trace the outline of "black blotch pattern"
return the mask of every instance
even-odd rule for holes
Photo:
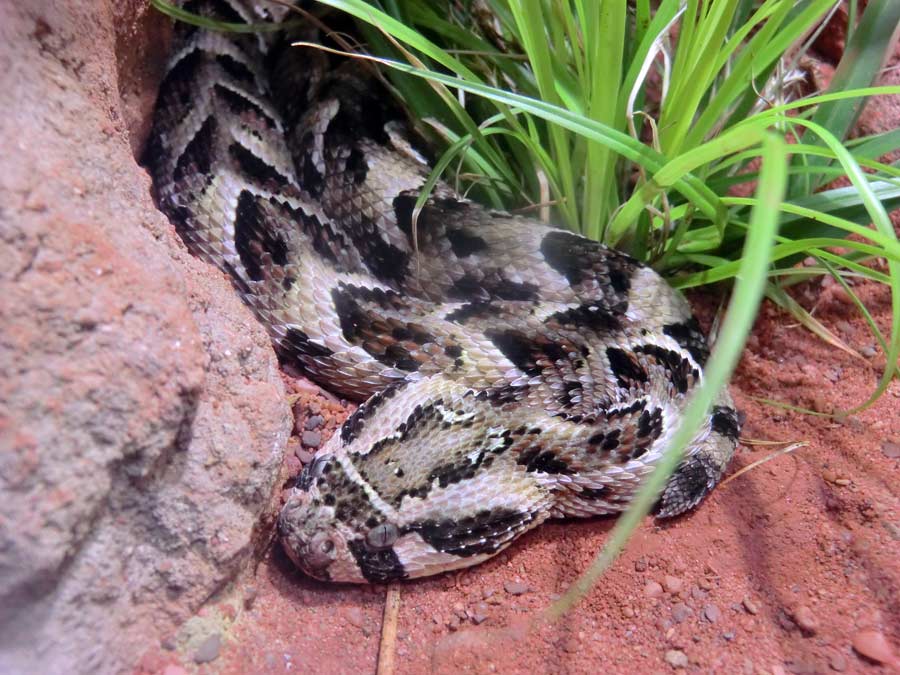
[[[198,131],[186,146],[184,151],[178,160],[173,175],[175,182],[181,182],[186,174],[193,174],[208,175],[211,167],[211,153],[214,147],[218,124],[214,116],[209,116],[203,123]]]
[[[627,294],[630,289],[630,277],[634,269],[635,265],[633,261],[627,260],[620,254],[609,257],[608,264],[608,272],[610,283],[613,288],[618,294],[623,295]]]
[[[542,240],[540,249],[547,263],[555,270],[566,277],[570,284],[575,285],[581,282],[584,276],[585,269],[580,250],[586,240],[571,233],[559,230],[548,233]]]
[[[620,252],[608,249],[599,243],[571,233],[559,230],[551,232],[544,236],[540,249],[548,265],[564,276],[574,286],[594,278],[601,280],[605,273],[616,297],[611,299],[610,306],[620,311],[627,309],[627,294],[630,288],[630,277],[640,265],[636,260]]]
[[[334,248],[346,247],[346,242],[340,233],[334,232],[329,225],[323,224],[315,214],[307,213],[301,208],[294,209],[286,204],[281,204],[280,208],[284,209],[289,220],[302,225],[304,232],[312,238],[313,248],[318,255],[332,263],[337,263],[337,258]]]
[[[312,154],[309,150],[313,141],[313,137],[312,132],[307,132],[301,140],[299,144],[306,151],[295,153],[295,156],[302,155],[302,160],[296,168],[301,188],[306,191],[309,195],[315,199],[321,197],[326,185],[324,176],[316,165]]]
[[[271,184],[278,186],[288,183],[288,179],[275,169],[239,143],[235,142],[230,144],[228,150],[229,154],[238,164],[243,173],[254,178],[264,185]]]
[[[451,322],[463,324],[470,319],[477,318],[484,318],[495,315],[497,309],[489,303],[485,302],[472,302],[463,305],[445,315],[444,319]]]
[[[489,248],[487,243],[481,236],[473,235],[462,229],[453,229],[446,232],[446,236],[450,243],[454,254],[459,258],[464,258]]]
[[[602,333],[606,333],[620,330],[621,326],[620,316],[595,304],[583,304],[581,306],[552,314],[546,319],[545,323],[555,322],[567,328],[578,330],[585,328]]]
[[[683,394],[687,392],[690,378],[699,379],[699,373],[684,356],[678,352],[651,344],[636,346],[634,351],[651,357],[666,370],[667,378],[676,391]]]
[[[236,81],[247,84],[255,84],[255,78],[251,70],[244,64],[227,54],[217,54],[215,60],[223,70]]]
[[[351,344],[362,343],[363,348],[374,358],[385,365],[409,372],[418,370],[420,363],[414,359],[408,348],[398,343],[384,345],[380,342],[366,340],[367,337],[379,335],[380,331],[373,326],[377,322],[382,322],[381,317],[366,311],[359,303],[357,298],[377,302],[383,307],[392,299],[397,302],[401,300],[393,293],[389,299],[387,293],[378,289],[368,289],[346,286],[332,290],[332,298],[344,338]],[[435,339],[429,334],[423,333],[416,338],[419,343],[430,342]],[[420,328],[407,323],[407,329],[417,334],[423,332]]]
[[[564,409],[570,407],[575,404],[573,398],[582,391],[583,387],[580,381],[565,381],[563,384],[563,391],[558,395],[557,400]]]
[[[480,278],[471,273],[467,273],[455,281],[453,285],[448,289],[448,297],[458,300],[473,300],[477,302],[493,299],[498,299],[512,301],[526,301],[535,300],[538,296],[538,288],[533,284],[526,282],[514,282],[495,272]]]
[[[590,449],[599,447],[599,449],[605,452],[610,452],[616,449],[620,445],[621,429],[616,428],[604,433],[600,432],[591,436],[588,442],[589,444],[588,453]]]
[[[641,414],[638,420],[636,435],[638,439],[647,439],[650,441],[654,440],[660,436],[662,432],[662,409],[656,408],[652,411],[644,410]]]
[[[542,368],[537,364],[534,353],[535,343],[527,336],[519,331],[511,330],[504,331],[490,331],[485,334],[497,347],[505,357],[523,372],[530,376],[536,376],[542,372]]]
[[[624,350],[613,347],[608,347],[606,353],[610,366],[619,386],[626,389],[635,383],[645,383],[649,380],[646,372],[636,360]]]
[[[510,509],[499,508],[479,511],[475,514],[457,519],[427,520],[410,524],[405,530],[418,532],[420,536],[436,550],[465,557],[475,555],[495,552],[535,519],[533,512],[521,512]]]
[[[420,242],[424,234],[434,226],[442,227],[447,220],[447,215],[466,211],[470,208],[469,204],[453,199],[432,198],[423,205],[416,222]],[[411,238],[413,231],[412,217],[418,197],[417,193],[413,191],[406,191],[398,195],[392,202],[398,228]]]
[[[260,207],[257,196],[243,190],[238,199],[235,221],[235,245],[248,276],[255,281],[263,279],[261,253],[267,252],[275,264],[282,266],[287,263],[287,248],[285,242],[266,225],[266,215]]]
[[[170,92],[177,95],[181,104],[188,105],[191,101],[192,94],[196,86],[194,82],[199,70],[204,64],[208,63],[205,52],[196,48],[189,53],[184,55],[167,73],[160,87],[160,92]]]
[[[276,128],[276,122],[258,105],[254,102],[229,88],[217,83],[214,87],[214,91],[228,106],[232,113],[239,116],[248,113],[253,113],[265,122],[266,126],[272,129]]]
[[[663,517],[674,516],[697,504],[711,490],[711,483],[715,476],[715,472],[701,456],[693,456],[684,459],[667,483],[656,509]]]
[[[348,418],[341,427],[341,439],[344,446],[348,445],[359,436],[365,424],[384,403],[389,400],[401,389],[406,386],[406,382],[401,382],[377,392],[357,408]]]
[[[364,155],[357,147],[353,147],[346,161],[346,169],[349,173],[355,185],[359,185],[363,183],[367,176],[369,168]]]
[[[729,407],[723,406],[714,406],[711,417],[711,428],[722,435],[734,441],[738,440],[741,428],[741,422],[737,411]]]
[[[692,317],[687,321],[663,326],[663,333],[672,338],[683,348],[687,350],[700,366],[704,366],[709,356],[709,348],[707,340],[696,318]]]
[[[371,583],[383,583],[406,578],[407,574],[398,556],[392,547],[377,551],[370,551],[362,538],[348,541],[348,546],[364,578]]]
[[[297,358],[302,356],[316,358],[326,358],[332,356],[333,352],[328,348],[313,342],[305,332],[297,328],[292,327],[287,329],[285,335],[280,342],[280,348],[284,355]]]
[[[347,229],[367,268],[375,277],[382,281],[391,282],[399,285],[408,277],[410,257],[408,253],[400,249],[383,238],[381,231],[375,221],[359,213],[356,222]]]
[[[551,451],[545,450],[539,446],[536,446],[523,451],[517,459],[517,464],[525,467],[527,472],[537,472],[549,474],[561,474],[570,475],[574,472],[567,463]]]
[[[403,193],[394,198],[392,204],[394,211],[397,227],[408,236],[411,236],[412,230],[412,216],[417,199],[415,195]],[[422,225],[422,218],[418,218],[418,224]]]

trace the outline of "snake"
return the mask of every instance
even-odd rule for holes
[[[431,171],[430,150],[373,69],[325,50],[294,47],[271,31],[222,32],[177,21],[170,60],[158,94],[150,136],[142,160],[152,177],[155,201],[192,253],[222,270],[268,332],[280,362],[359,406],[295,477],[277,520],[277,536],[290,559],[308,576],[330,582],[377,583],[428,576],[481,563],[550,518],[582,518],[622,512],[667,451],[692,393],[702,383],[711,345],[685,298],[650,267],[621,252],[566,229],[481,205],[440,180],[422,203],[420,197]],[[722,478],[738,442],[742,421],[726,388],[718,396],[657,499],[655,516],[670,518],[694,508]],[[285,21],[285,3],[244,0],[189,0],[182,10],[232,25]],[[301,37],[320,34],[316,27],[298,27]]]

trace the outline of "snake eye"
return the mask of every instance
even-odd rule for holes
[[[369,531],[366,536],[366,543],[369,548],[373,550],[382,550],[391,547],[398,537],[399,533],[397,527],[392,523],[385,522],[376,526]]]

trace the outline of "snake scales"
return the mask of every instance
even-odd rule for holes
[[[289,556],[310,575],[325,580],[359,582],[418,577],[479,563],[548,518],[621,512],[665,450],[692,388],[700,382],[709,347],[684,299],[651,270],[626,255],[566,231],[482,207],[439,185],[418,217],[414,239],[412,211],[428,170],[385,91],[357,64],[311,49],[290,49],[261,34],[219,33],[179,24],[168,72],[161,88],[145,161],[153,176],[157,201],[192,252],[224,270],[270,334],[281,361],[296,365],[322,385],[362,404],[303,471],[279,518],[279,533]],[[735,448],[741,422],[724,391],[659,499],[658,516],[674,516],[696,505],[720,479]],[[283,6],[245,0],[191,0],[184,9],[233,23],[283,18]]]

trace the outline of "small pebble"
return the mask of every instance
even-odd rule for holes
[[[251,585],[244,588],[243,597],[243,604],[246,609],[251,609],[258,595],[258,591],[257,587]]]
[[[324,418],[320,415],[313,415],[307,419],[305,425],[305,429],[310,431],[319,429],[324,423]]]
[[[364,617],[361,610],[357,607],[351,607],[347,612],[346,616],[348,623],[358,628],[362,626],[364,622]]]
[[[627,606],[623,608],[623,613],[626,618],[634,618],[635,616],[635,612],[633,608],[629,606]]]
[[[708,591],[712,589],[713,585],[712,581],[705,577],[701,577],[698,582],[698,586],[703,590]]]
[[[685,653],[679,650],[668,650],[665,655],[665,660],[673,669],[682,669],[687,667],[688,663],[688,659]]]
[[[302,444],[307,447],[314,448],[318,448],[321,443],[321,432],[315,431],[304,431],[301,438]]]
[[[220,652],[222,639],[220,633],[215,633],[204,640],[196,651],[193,658],[194,662],[198,664],[208,663],[218,658]]]
[[[874,346],[870,345],[867,345],[860,348],[859,351],[860,355],[867,358],[872,358],[878,353]]]
[[[848,664],[846,658],[842,654],[836,653],[832,654],[829,660],[829,667],[833,670],[838,672],[842,672],[846,670]]]
[[[504,583],[504,588],[507,593],[514,596],[522,595],[526,593],[530,590],[526,583],[515,581],[508,581]]]
[[[684,622],[693,613],[690,607],[683,603],[678,603],[672,607],[672,618],[678,623]]]
[[[295,455],[301,463],[305,465],[310,463],[314,458],[316,453],[315,450],[311,450],[303,448],[296,449]]]
[[[749,614],[754,615],[758,614],[759,610],[759,606],[748,596],[743,599],[742,603],[744,608]]]
[[[884,456],[891,459],[896,459],[900,458],[900,443],[889,440],[882,441],[881,450]]]
[[[811,635],[815,634],[818,628],[818,621],[810,608],[806,606],[800,606],[795,609],[793,613],[793,618],[796,623],[804,633]]]
[[[648,564],[646,558],[642,557],[636,561],[634,565],[636,571],[640,573],[644,572],[648,568]]]
[[[894,659],[891,648],[886,638],[881,632],[873,630],[868,630],[859,632],[853,637],[852,644],[854,650],[863,656],[878,663],[885,664],[892,663]]]
[[[479,602],[470,614],[472,622],[479,625],[488,619],[488,605],[483,602]]]
[[[681,579],[667,574],[664,578],[663,585],[666,591],[671,594],[676,594],[681,591],[683,584]]]
[[[693,599],[698,600],[702,600],[707,597],[707,593],[695,585],[691,590],[691,595]]]
[[[644,595],[651,597],[656,597],[660,596],[663,592],[663,587],[658,582],[654,581],[650,581],[645,585],[644,590]]]
[[[703,609],[703,618],[712,623],[716,623],[721,616],[721,612],[717,606],[713,604],[707,604]]]

